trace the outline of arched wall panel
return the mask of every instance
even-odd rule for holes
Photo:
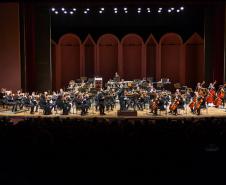
[[[181,38],[178,34],[172,33],[166,33],[160,40],[160,45],[161,51],[160,49],[161,65],[161,77],[164,78],[169,78],[173,83],[178,82],[182,82],[184,78],[185,75],[180,71],[183,70],[185,66],[184,67],[182,52],[182,46],[183,42]]]
[[[186,59],[185,57],[186,63],[186,83],[189,85],[194,87],[195,86],[197,82],[202,82],[204,79],[204,42],[202,38],[196,33],[192,35],[185,44],[186,54]]]
[[[84,63],[85,76],[89,78],[92,78],[95,74],[95,65],[96,51],[96,47],[95,43],[89,34],[83,44],[84,46]]]
[[[79,78],[80,78],[81,72],[80,73],[81,54],[81,42],[79,38],[75,35],[71,34],[66,34],[61,38],[59,42],[60,46],[60,57],[61,65],[60,63],[61,69],[61,83],[62,87],[66,86],[70,80],[75,80]]]
[[[158,48],[158,44],[156,40],[153,36],[152,34],[147,40],[146,45],[146,76],[149,77],[153,77],[155,80],[156,76],[156,68],[157,56]]]
[[[118,70],[118,54],[119,40],[114,35],[108,34],[104,34],[106,35],[101,36],[98,41],[98,53],[99,75],[103,77],[105,81],[106,81],[111,78],[111,80],[114,76],[115,72],[119,71]]]
[[[143,55],[142,49],[144,44],[142,38],[139,36],[135,34],[127,34],[122,40],[122,53],[123,59],[122,57],[123,65],[123,71],[124,75],[123,76],[125,80],[139,79],[142,78],[142,64],[143,58],[142,53]]]

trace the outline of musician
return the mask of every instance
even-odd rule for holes
[[[116,71],[114,78],[114,81],[119,82],[120,81],[120,77]]]
[[[120,110],[126,110],[126,103],[125,99],[126,99],[125,93],[125,89],[124,88],[120,88],[118,92],[118,97],[120,105]]]
[[[104,111],[105,111],[105,98],[103,90],[102,89],[98,95],[99,108],[100,114],[101,115],[106,115]]]

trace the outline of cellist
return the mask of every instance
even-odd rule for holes
[[[208,88],[208,94],[206,99],[208,107],[209,106],[214,106],[214,101],[216,97],[216,93],[214,85],[215,85],[216,81],[214,83],[210,83],[209,87]]]

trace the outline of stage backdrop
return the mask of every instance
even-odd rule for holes
[[[20,35],[19,28],[20,30],[19,23],[19,7],[18,3],[0,3],[0,87],[2,87],[13,90],[16,90],[21,88],[21,84],[20,63]]]
[[[160,78],[167,77],[174,83],[178,82],[184,85],[193,86],[199,81],[204,81],[204,70],[205,66],[204,59],[204,41],[196,32],[184,43],[181,36],[176,33],[165,33],[158,42],[151,33],[145,42],[138,34],[126,34],[120,41],[114,34],[105,34],[99,37],[95,42],[91,35],[88,35],[83,42],[76,34],[66,34],[61,37],[58,43],[52,42],[52,53],[53,75],[53,89],[56,90],[66,85],[71,80],[76,80],[81,76],[85,76],[91,78],[95,76],[99,76],[103,77],[105,82],[111,78],[113,78],[116,71],[126,80],[142,79],[144,77],[152,77],[158,81]]]

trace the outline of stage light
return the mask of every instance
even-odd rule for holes
[[[181,10],[177,9],[177,13],[181,12],[179,11]]]
[[[158,13],[161,13],[163,11],[159,10],[158,9]]]
[[[162,10],[162,7],[160,7],[159,10]]]
[[[113,9],[116,11],[119,9],[115,8]]]
[[[73,11],[76,11],[76,8],[73,8]]]
[[[180,6],[180,10],[184,10],[184,9],[183,5],[181,8]]]
[[[140,14],[141,12],[142,11],[138,10],[137,13]]]
[[[127,14],[128,12],[126,9],[125,13]]]
[[[61,8],[62,11],[65,11],[65,8]]]
[[[127,9],[127,7],[124,7],[125,12]]]
[[[55,8],[50,9],[54,12],[55,10]]]
[[[118,12],[119,11],[115,10],[114,13],[117,14]]]
[[[70,14],[73,15],[75,13],[72,11],[70,11]]]
[[[174,7],[172,7],[171,9],[173,12],[174,8]]]
[[[150,9],[149,11],[148,9],[148,13],[151,13]]]
[[[103,13],[100,9],[99,13],[102,14]]]
[[[141,8],[138,8],[138,11],[141,11]]]
[[[101,7],[101,11],[104,11],[106,9],[102,8]]]
[[[87,14],[89,12],[85,11],[84,10],[84,14]]]
[[[56,11],[55,10],[55,14],[58,14],[60,12]]]
[[[170,9],[168,9],[168,13],[171,13],[172,10]]]
[[[64,11],[64,14],[67,14],[67,11]]]
[[[88,9],[87,7],[86,11],[90,11],[89,7]]]

